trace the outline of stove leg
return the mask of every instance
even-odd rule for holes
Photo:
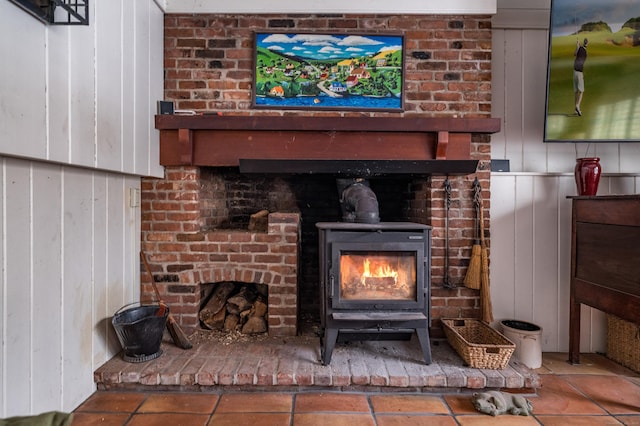
[[[329,365],[331,361],[332,352],[335,346],[337,340],[338,334],[338,329],[333,329],[329,328],[325,329],[323,339],[323,346],[321,349],[321,356],[323,365]]]
[[[426,364],[432,364],[432,358],[431,354],[430,345],[429,335],[427,329],[423,328],[416,328],[415,330],[421,347]]]

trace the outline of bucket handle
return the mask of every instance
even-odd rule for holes
[[[126,304],[117,310],[114,314],[114,316],[116,315],[127,308],[128,308],[134,305],[145,306],[154,306],[152,305],[144,305],[140,302],[133,302]]]

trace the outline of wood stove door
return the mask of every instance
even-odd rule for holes
[[[428,260],[425,255],[425,244],[417,242],[356,243],[350,242],[331,243],[332,262],[329,272],[330,304],[332,309],[397,310],[414,310],[425,311],[428,298]]]

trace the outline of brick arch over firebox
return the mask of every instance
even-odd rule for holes
[[[208,264],[198,265],[198,269],[183,271],[179,274],[181,283],[197,287],[195,293],[202,295],[201,287],[205,285],[231,282],[266,285],[268,289],[268,297],[267,301],[269,336],[292,336],[297,334],[297,319],[299,299],[297,282],[298,270],[297,263],[287,264],[287,262],[297,261],[297,249],[295,253],[289,253],[281,262],[263,263],[255,263],[248,258],[246,263],[215,262]],[[201,299],[200,297],[188,311],[196,313],[199,308]],[[283,247],[275,238],[272,243],[277,245],[277,251]],[[263,246],[267,251],[271,246]],[[216,255],[225,256],[223,252]],[[257,261],[261,261],[259,255]]]

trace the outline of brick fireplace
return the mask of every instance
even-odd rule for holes
[[[186,117],[162,117],[155,122],[161,133],[160,161],[166,168],[165,180],[143,180],[142,244],[165,298],[178,322],[186,328],[198,327],[197,310],[213,284],[226,280],[266,284],[269,292],[269,332],[275,335],[295,335],[300,315],[318,315],[318,255],[316,222],[341,220],[334,172],[304,173],[297,171],[241,169],[239,160],[293,161],[314,158],[325,162],[361,159],[368,140],[377,142],[375,150],[368,149],[366,160],[429,161],[425,170],[369,176],[379,201],[383,221],[410,221],[432,226],[431,317],[479,317],[479,293],[462,285],[474,236],[473,179],[478,176],[488,201],[490,185],[490,134],[497,130],[493,121],[489,127],[479,123],[491,120],[491,16],[416,16],[345,15],[297,16],[166,15],[165,20],[165,99],[174,101],[176,108],[221,115]],[[253,31],[257,29],[282,30],[404,32],[406,46],[406,96],[404,113],[363,113],[352,111],[256,111],[251,109],[251,91]],[[298,140],[312,133],[339,135],[315,151],[289,149],[291,140]],[[248,232],[248,216],[262,209],[270,210],[268,232]],[[451,186],[449,233],[445,235],[445,202],[444,181],[448,176]],[[387,128],[376,129],[362,118],[389,119]],[[236,117],[272,120],[270,124],[233,123]],[[460,172],[457,161],[475,161],[473,170]],[[142,274],[142,296],[152,294],[147,277]],[[228,118],[224,123],[210,128],[212,120]],[[445,276],[455,285],[450,289],[443,285]],[[441,336],[436,321],[431,336]],[[356,124],[341,124],[337,132],[332,120]],[[263,141],[257,135],[268,133]],[[485,204],[485,219],[490,218]],[[350,140],[358,141],[349,149]]]
[[[291,336],[297,334],[298,302],[298,284],[300,241],[300,215],[296,213],[271,213],[268,217],[268,224],[265,232],[250,232],[246,228],[216,229],[223,222],[214,222],[219,211],[215,206],[215,196],[225,191],[215,189],[215,179],[207,179],[208,173],[196,168],[183,168],[167,172],[166,180],[158,181],[148,181],[143,184],[144,198],[145,240],[141,247],[148,253],[155,268],[152,272],[174,315],[184,327],[193,328],[198,326],[198,314],[203,300],[210,291],[209,285],[224,282],[235,282],[266,285],[268,290],[268,334]],[[148,284],[143,287],[142,294],[149,294],[153,291]],[[158,264],[164,265],[160,271]]]

